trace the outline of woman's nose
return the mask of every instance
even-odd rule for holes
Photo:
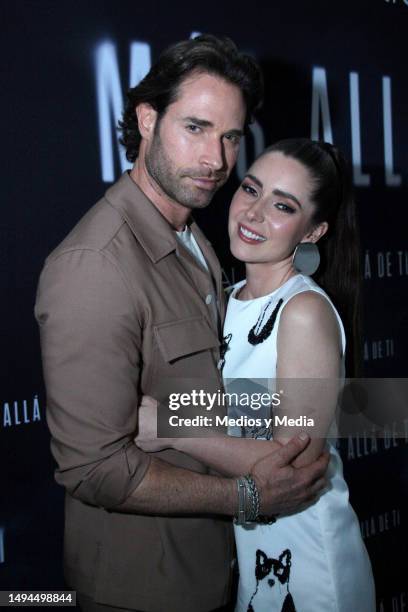
[[[263,222],[264,218],[264,212],[263,205],[260,199],[259,201],[255,202],[248,208],[247,213],[247,217],[249,221]]]

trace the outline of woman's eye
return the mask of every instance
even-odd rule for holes
[[[244,191],[250,195],[255,196],[257,196],[258,195],[256,190],[250,185],[246,183],[244,183],[240,186],[243,190]]]
[[[292,214],[296,211],[292,207],[284,203],[279,202],[274,205],[278,208],[278,209],[286,213]]]

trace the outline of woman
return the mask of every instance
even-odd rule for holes
[[[343,157],[334,146],[305,139],[289,139],[274,144],[255,161],[233,198],[229,218],[230,247],[234,256],[246,264],[246,280],[235,285],[229,301],[224,330],[228,342],[223,373],[226,383],[240,379],[261,379],[286,380],[289,397],[282,406],[287,416],[307,415],[320,425],[319,434],[296,460],[295,465],[304,465],[316,458],[327,444],[331,457],[328,473],[328,487],[319,498],[295,514],[273,518],[266,524],[252,523],[234,526],[240,574],[236,612],[259,612],[289,610],[305,612],[373,612],[375,608],[374,586],[370,564],[360,533],[358,521],[348,501],[348,490],[343,478],[341,460],[334,446],[325,439],[333,418],[337,400],[338,383],[344,376],[345,354],[345,335],[342,318],[348,333],[348,361],[351,375],[356,351],[358,286],[359,282],[357,230],[349,171]],[[255,460],[293,435],[275,422],[272,441],[229,438],[158,440],[156,449],[171,445],[228,474],[237,475],[248,472]],[[140,441],[151,427],[154,412],[142,409]],[[323,289],[310,276],[316,269],[317,241],[321,244],[322,261],[317,277]],[[258,431],[246,431],[246,435],[257,437]],[[338,306],[341,318],[328,294]]]

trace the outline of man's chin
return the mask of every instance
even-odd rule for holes
[[[211,202],[216,191],[216,190],[210,192],[207,190],[201,190],[200,189],[201,193],[196,191],[192,193],[190,197],[184,198],[182,204],[186,207],[192,209],[201,209],[207,207]]]
[[[197,200],[191,203],[189,207],[192,209],[203,209],[205,208],[211,203],[212,199],[213,196],[210,197],[204,200]]]

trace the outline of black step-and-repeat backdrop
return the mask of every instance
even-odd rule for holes
[[[364,348],[365,372],[368,377],[407,377],[408,197],[408,104],[407,65],[408,0],[344,0],[340,2],[287,0],[254,3],[207,0],[203,5],[192,2],[145,2],[102,0],[74,3],[63,0],[5,0],[1,3],[2,121],[2,161],[0,233],[1,387],[0,589],[62,589],[61,553],[63,518],[63,493],[53,481],[53,460],[50,456],[37,329],[32,314],[37,279],[45,256],[128,165],[117,143],[116,122],[120,116],[126,88],[139,82],[164,46],[202,31],[232,37],[241,49],[254,54],[263,68],[266,81],[266,102],[243,146],[234,176],[208,209],[200,214],[199,222],[212,241],[223,264],[226,285],[242,277],[242,269],[229,256],[226,226],[228,203],[241,175],[257,153],[277,138],[293,136],[323,137],[341,147],[352,160],[364,250]],[[380,611],[401,612],[408,609],[408,588],[406,554],[407,533],[408,437],[396,437],[391,419],[379,441],[368,435],[343,439],[342,451],[353,504],[360,518],[362,532],[374,567]]]

